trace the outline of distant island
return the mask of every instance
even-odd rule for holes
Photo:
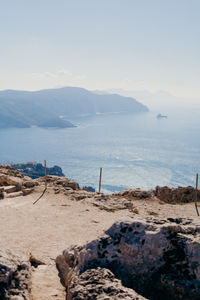
[[[65,87],[65,88],[41,90],[32,92],[30,91],[24,91],[8,90],[0,91],[0,128],[7,128],[11,127],[24,128],[28,128],[33,126],[44,127],[56,127],[61,128],[74,127],[73,124],[65,119],[72,117],[86,114],[109,113],[121,112],[138,113],[147,112],[148,108],[144,105],[133,98],[121,96],[116,94],[106,94],[100,95],[82,88],[72,87]],[[64,120],[61,116],[65,116]]]

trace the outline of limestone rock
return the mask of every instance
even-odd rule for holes
[[[5,186],[4,188],[4,192],[9,193],[7,194],[12,193],[17,191],[17,190],[16,186]]]
[[[96,194],[94,197],[88,200],[90,202],[95,206],[99,207],[102,210],[104,210],[112,212],[119,210],[128,209],[132,209],[133,205],[133,202],[130,200],[128,200],[124,197],[116,197],[114,194],[113,196],[101,194]]]
[[[22,186],[23,182],[22,178],[17,177],[13,176],[5,175],[0,175],[0,185],[3,186],[8,186],[8,185],[12,186],[16,186],[17,189],[20,190]]]
[[[99,300],[108,299],[112,299],[119,300],[117,299],[132,300],[144,300],[147,299],[137,294],[134,290],[126,288],[127,287],[122,286],[121,281],[116,279],[114,275],[110,270],[103,268],[98,267],[97,269],[89,269],[84,272],[79,276],[74,277],[68,289],[67,298],[65,299],[84,300],[95,299]]]
[[[22,175],[24,174],[19,173],[21,172],[15,171],[13,170],[11,166],[7,165],[0,165],[0,174],[9,175],[9,176],[13,176],[21,178],[25,177]]]
[[[30,281],[30,263],[17,256],[12,254],[10,251],[4,252],[0,251],[0,299],[5,300],[21,299],[26,300],[30,300],[30,290],[31,286]]]
[[[17,191],[19,192],[14,192],[6,194],[7,193],[4,194],[6,198],[12,198],[19,197],[24,195],[22,191]]]
[[[47,181],[49,186],[53,186],[55,188],[59,188],[63,187],[66,188],[70,188],[74,190],[80,190],[79,184],[73,181],[70,181],[69,179],[65,177],[61,177],[52,175],[48,175],[47,177]],[[40,178],[36,180],[41,182],[44,181],[44,178]]]
[[[137,189],[127,189],[122,191],[118,193],[118,195],[123,196],[125,196],[131,198],[143,199],[152,198],[154,197],[154,193],[153,190],[144,191],[139,189],[139,188]]]
[[[148,219],[147,220],[127,218],[113,224],[110,229],[107,230],[105,235],[81,247],[75,246],[64,251],[56,260],[57,265],[62,282],[68,290],[69,295],[71,292],[73,278],[78,276],[80,281],[80,276],[90,269],[105,268],[111,270],[116,278],[120,279],[123,285],[134,290],[145,297],[155,300],[175,300],[179,299],[186,300],[191,299],[196,300],[200,299],[200,222],[196,223],[189,219],[175,219],[169,218],[168,220]],[[95,287],[98,288],[98,280]]]
[[[24,175],[17,171],[15,171],[9,166],[0,165],[0,199],[7,198],[11,198],[20,196],[24,195],[25,196],[31,193],[33,190],[35,186],[39,185],[39,183],[35,180],[33,180],[29,177]]]
[[[22,192],[24,197],[25,196],[31,194],[34,190],[34,188],[26,188],[24,189],[23,187]]]
[[[67,186],[68,187],[70,187],[74,190],[79,190],[80,188],[78,184],[79,183],[73,182],[75,181],[70,181]]]
[[[185,203],[194,202],[194,196],[195,190],[194,188],[190,186],[186,187],[182,187],[174,188],[166,186],[162,187],[157,186],[155,192],[156,197],[165,202],[170,203],[177,203],[181,202]],[[198,196],[198,201],[200,201],[200,192],[198,189],[197,198]]]
[[[36,181],[32,180],[27,180],[29,181],[25,181],[23,184],[24,187],[27,188],[32,188],[36,185]]]

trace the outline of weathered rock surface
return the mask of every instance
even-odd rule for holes
[[[24,196],[28,195],[34,191],[34,188],[23,188],[22,190],[23,196]]]
[[[1,174],[12,176],[18,177],[21,178],[25,177],[23,175],[23,174],[20,173],[20,172],[13,170],[11,166],[9,165],[0,165],[0,170]]]
[[[24,195],[22,191],[17,191],[19,192],[14,192],[6,194],[6,198],[14,198],[19,197]]]
[[[131,198],[143,199],[152,198],[155,196],[153,190],[144,191],[138,188],[139,189],[127,189],[119,192],[118,195],[121,196],[125,196]]]
[[[24,181],[23,186],[26,188],[31,188],[35,187],[38,183],[36,181],[30,180],[26,180],[28,181]]]
[[[14,170],[9,166],[5,165],[0,165],[0,199],[6,198],[10,198],[29,194],[30,193],[35,189],[33,188],[39,184],[36,180],[33,180],[29,177],[25,176],[19,172]]]
[[[79,184],[73,181],[72,181],[65,177],[61,177],[52,175],[48,175],[47,178],[48,186],[51,187],[52,187],[56,190],[66,191],[64,190],[70,188],[73,190],[80,190]],[[42,176],[41,178],[37,179],[38,182],[44,182],[44,178]]]
[[[119,210],[127,209],[131,209],[133,208],[133,204],[132,199],[128,199],[124,197],[119,197],[116,195],[106,195],[102,193],[91,192],[84,190],[74,190],[67,188],[65,188],[64,193],[69,199],[77,201],[82,201],[90,203],[95,206],[102,210],[113,212]],[[57,190],[56,188],[55,193],[59,193],[62,189]]]
[[[149,299],[160,300],[192,299],[195,300],[200,299],[200,223],[196,223],[189,219],[170,219],[166,220],[150,219],[144,221],[140,219],[134,220],[131,218],[114,223],[112,227],[106,231],[106,235],[81,247],[75,246],[64,251],[63,254],[57,257],[56,261],[62,283],[67,289],[67,294],[70,298],[71,293],[75,293],[76,287],[73,284],[74,280],[78,282],[77,289],[86,271],[91,269],[104,268],[111,270],[116,278],[120,279],[123,285],[136,291],[140,294]],[[89,284],[90,278],[86,276],[87,279],[85,285]],[[97,280],[96,284],[97,290],[99,280]],[[80,293],[78,288],[76,293]],[[84,298],[87,299],[96,299],[94,298]]]
[[[168,203],[178,203],[180,202],[185,203],[194,202],[194,197],[195,189],[191,186],[186,187],[182,187],[174,188],[166,186],[162,187],[157,186],[155,192],[155,196],[161,200]],[[200,201],[200,191],[199,189],[197,195],[198,201]]]
[[[15,186],[5,186],[4,188],[4,192],[9,193],[7,194],[17,192],[17,187]]]
[[[155,190],[146,190],[148,191],[137,189],[128,189],[121,191],[116,195],[122,197],[123,197],[134,200],[135,199],[148,199],[150,200],[156,197],[162,201],[168,203],[174,203],[172,204],[181,203],[187,203],[194,202],[195,189],[191,186],[185,187],[181,187],[175,188],[166,186],[162,187],[157,186]],[[200,201],[200,190],[198,190],[197,195],[197,200]]]
[[[23,182],[21,178],[14,176],[7,175],[1,174],[0,175],[0,185],[3,186],[15,186],[16,190],[16,191],[21,189]]]
[[[133,207],[133,202],[130,200],[128,200],[124,197],[117,197],[113,195],[108,195],[100,194],[102,195],[96,194],[93,198],[89,200],[93,205],[99,207],[100,209],[112,212],[119,210],[128,209],[132,209]]]
[[[4,252],[0,251],[0,300],[30,300],[30,291],[31,287],[30,278],[30,265],[28,261],[24,260],[8,251]]]
[[[68,289],[67,300],[73,299],[75,300],[100,299],[98,300],[108,299],[112,299],[119,300],[117,299],[132,300],[145,300],[145,298],[139,295],[131,289],[122,286],[121,281],[116,279],[114,275],[110,270],[103,268],[98,267],[97,269],[89,269],[84,272],[79,276],[73,278]]]

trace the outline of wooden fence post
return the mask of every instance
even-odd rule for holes
[[[100,172],[99,183],[99,194],[101,191],[101,187],[102,173],[102,168],[100,168]]]
[[[198,205],[197,207],[198,193],[198,172],[196,175],[196,183],[195,198],[195,206],[197,214],[199,217]]]
[[[46,165],[46,160],[44,160],[45,176],[45,190],[47,187],[47,178]]]

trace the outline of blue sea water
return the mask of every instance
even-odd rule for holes
[[[93,116],[81,116],[70,120],[78,126],[76,128],[56,129],[33,128],[19,129],[0,129],[0,163],[12,163],[32,161],[43,162],[46,158],[48,166],[58,165],[62,167],[63,171],[67,177],[76,181],[82,186],[87,185],[98,189],[99,172],[99,168],[103,167],[102,186],[102,190],[107,193],[114,192],[130,187],[137,187],[145,189],[153,188],[157,185],[183,186],[195,184],[195,176],[196,172],[200,172],[200,114],[198,110],[188,110],[179,112],[174,111],[168,112],[168,118],[157,120],[155,112],[151,112],[137,115],[125,114],[105,114]]]

